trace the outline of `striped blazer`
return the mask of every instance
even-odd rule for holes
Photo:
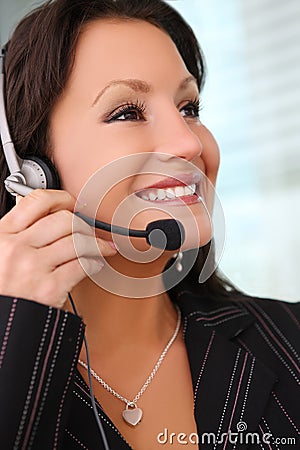
[[[197,428],[197,435],[172,437],[184,446],[187,441],[204,450],[251,450],[300,449],[300,391],[299,387],[300,371],[300,304],[245,296],[241,301],[230,301],[206,299],[187,290],[181,290],[171,296],[181,309],[184,320],[184,335],[191,371],[194,394],[194,412]],[[81,319],[70,313],[26,300],[0,296],[0,450],[21,449],[52,450],[56,449],[73,450],[86,449],[99,450],[103,448],[92,410],[88,388],[76,367],[85,327]],[[111,449],[116,450],[127,450],[131,448],[98,403],[98,414],[102,421]],[[163,430],[159,438],[162,445],[170,439],[167,430]]]

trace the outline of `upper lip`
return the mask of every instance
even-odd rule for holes
[[[168,177],[150,186],[144,187],[144,188],[139,190],[139,191],[143,190],[156,189],[163,189],[170,188],[178,186],[190,186],[190,185],[199,183],[201,177],[200,173],[190,173],[188,174],[177,174],[176,177]]]

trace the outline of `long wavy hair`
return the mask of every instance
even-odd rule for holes
[[[6,106],[8,122],[17,153],[22,159],[31,154],[51,158],[51,147],[49,137],[49,118],[53,107],[63,91],[73,66],[75,49],[82,28],[88,23],[97,19],[114,18],[143,20],[163,29],[173,40],[189,71],[196,78],[199,90],[203,87],[205,76],[205,67],[204,58],[196,38],[191,28],[177,11],[162,0],[54,0],[45,3],[31,12],[19,23],[6,46],[7,50],[5,68],[6,90]],[[195,262],[181,284],[202,295],[224,299],[243,296],[219,270],[213,272],[206,282],[199,284],[198,277],[214,242],[212,241],[200,248]],[[14,206],[13,197],[5,190],[3,181],[8,174],[8,168],[1,148],[0,155],[0,218]],[[166,269],[171,266],[174,260],[169,260]],[[185,258],[189,256],[189,251],[186,251]]]

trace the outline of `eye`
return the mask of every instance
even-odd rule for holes
[[[194,118],[198,119],[199,117],[200,110],[202,109],[200,106],[200,101],[199,99],[195,99],[195,100],[189,102],[180,109],[181,114],[182,112],[183,117]]]
[[[128,103],[120,106],[111,113],[109,115],[105,120],[106,123],[110,123],[118,121],[131,121],[133,122],[141,120],[145,120],[144,114],[146,107],[144,103],[137,101],[138,102]]]

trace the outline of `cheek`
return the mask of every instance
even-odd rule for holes
[[[57,114],[52,121],[50,131],[53,159],[58,170],[63,188],[73,195],[77,197],[81,189],[93,174],[113,161],[120,160],[128,155],[142,151],[141,142],[145,142],[145,139],[141,140],[129,129],[124,132],[112,132],[112,127],[100,125],[95,120],[91,121],[83,116],[79,122],[74,117],[72,121],[71,115],[63,117]],[[120,175],[127,176],[122,170],[125,164],[121,164],[116,168],[111,170],[120,170]],[[131,166],[129,173],[133,170]],[[139,167],[136,168],[138,173]]]
[[[203,150],[201,156],[205,165],[206,174],[210,181],[215,187],[219,167],[220,163],[220,154],[219,147],[215,139],[210,131],[204,126],[202,126],[200,138],[203,146]]]
[[[206,181],[204,191],[205,202],[208,209],[210,215],[211,215],[216,201],[216,194],[215,189],[220,161],[220,153],[218,145],[211,132],[202,124],[201,127],[194,131],[198,135],[202,145],[202,151],[200,157],[200,164],[199,168],[205,173],[206,177]]]
[[[62,188],[69,192],[75,196],[88,178],[93,166],[94,155],[90,144],[89,133],[86,129],[87,125],[86,117],[81,117],[80,122],[76,114],[69,108],[58,107],[52,115],[50,123],[50,135],[53,159],[60,176]]]

